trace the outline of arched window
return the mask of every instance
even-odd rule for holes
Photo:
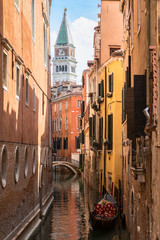
[[[35,149],[34,147],[32,153],[32,158],[33,168],[32,169],[34,175],[36,171],[36,158]]]
[[[62,72],[64,72],[64,65],[62,65]]]
[[[59,73],[61,70],[61,64],[59,67]]]
[[[58,72],[58,66],[56,66],[56,72]]]
[[[28,173],[28,149],[26,145],[25,152],[25,156],[24,169],[24,176],[27,177]]]
[[[1,182],[3,189],[6,185],[6,181],[7,167],[7,150],[6,146],[3,146],[1,156],[2,156],[2,160],[1,173]]]
[[[15,182],[17,183],[19,179],[20,166],[19,161],[19,147],[16,147],[15,152],[15,172],[14,170],[15,176]]]

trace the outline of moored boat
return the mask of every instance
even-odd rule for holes
[[[90,223],[93,230],[101,229],[112,228],[116,226],[118,215],[118,208],[116,200],[104,189],[99,201],[98,202],[90,213]]]

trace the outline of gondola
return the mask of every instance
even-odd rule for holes
[[[90,211],[90,221],[91,227],[93,230],[97,230],[110,228],[114,228],[117,222],[118,216],[118,207],[117,203],[113,197],[108,193],[104,187],[103,188],[103,192],[98,202],[92,211]]]

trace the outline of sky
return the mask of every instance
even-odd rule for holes
[[[97,5],[102,1],[98,0],[78,0],[80,1],[74,0],[52,0],[51,10],[50,15],[50,28],[51,50],[51,56],[54,57],[54,47],[62,19],[63,18],[64,8],[67,8],[67,17],[69,24],[74,44],[76,48],[76,53],[77,67],[76,71],[77,77],[77,84],[81,82],[81,78],[83,70],[87,68],[87,60],[93,60],[94,49],[93,48],[93,41],[94,27],[97,26],[98,20],[97,14],[100,13],[100,9]]]

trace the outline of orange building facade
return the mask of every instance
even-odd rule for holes
[[[82,93],[80,92],[72,92],[64,95],[54,99],[52,99],[52,136],[53,150],[54,160],[60,160],[71,161],[72,159],[72,155],[81,153],[80,152],[79,140],[78,138],[81,125],[80,121],[81,119],[81,109]]]
[[[52,201],[52,176],[51,171],[52,167],[51,160],[51,124],[50,91],[50,76],[49,51],[50,47],[49,42],[49,15],[51,4],[51,0],[38,2],[34,0],[30,1],[22,1],[18,0],[10,1],[1,0],[0,3],[0,117],[0,170],[0,223],[0,239],[27,239],[30,234],[30,226],[34,230],[41,221],[42,216]]]

